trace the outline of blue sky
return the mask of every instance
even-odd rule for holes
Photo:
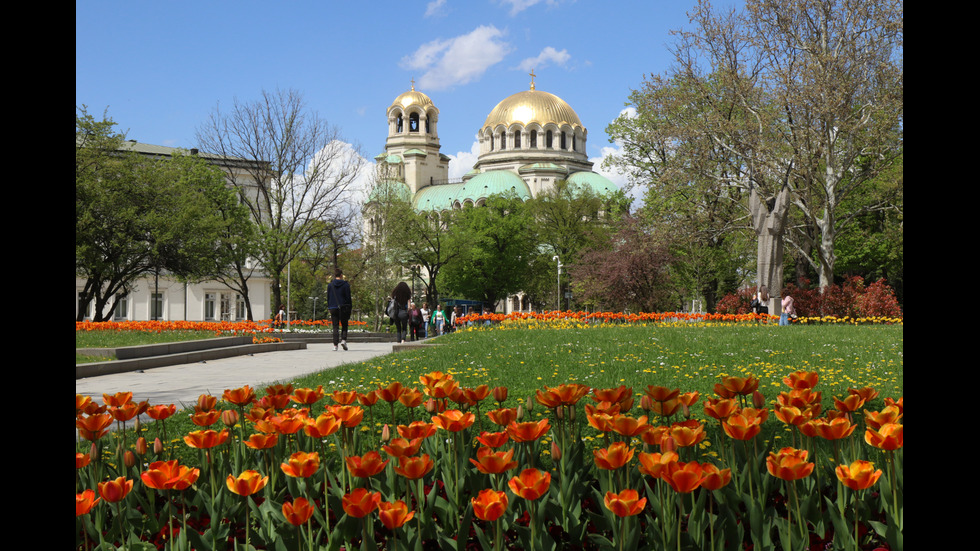
[[[105,110],[129,138],[150,144],[195,148],[195,132],[216,106],[257,99],[262,90],[295,89],[369,159],[383,150],[387,130],[385,112],[393,99],[412,85],[429,95],[440,110],[439,130],[442,152],[453,157],[450,176],[463,174],[473,165],[475,134],[492,108],[508,95],[528,89],[530,68],[534,68],[536,88],[561,96],[573,107],[588,130],[588,154],[597,164],[612,148],[604,129],[621,112],[631,90],[640,87],[645,75],[669,70],[671,31],[689,26],[686,12],[694,6],[694,0],[553,0],[251,1],[76,1],[76,106],[86,105],[97,118]]]

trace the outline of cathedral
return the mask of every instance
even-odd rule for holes
[[[618,191],[617,186],[605,177],[594,172],[586,153],[587,130],[571,106],[555,94],[534,89],[533,74],[530,89],[510,95],[492,108],[478,131],[480,151],[476,165],[461,179],[449,180],[449,157],[441,152],[438,134],[439,110],[428,96],[413,87],[396,97],[387,110],[388,133],[384,152],[376,157],[378,180],[368,202],[376,201],[382,191],[411,202],[416,211],[441,211],[462,208],[465,204],[480,205],[491,195],[509,192],[527,200],[552,187],[557,180],[565,180],[578,186],[588,188],[601,195]]]

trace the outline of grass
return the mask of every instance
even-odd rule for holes
[[[702,325],[633,325],[530,327],[525,324],[505,324],[492,329],[474,328],[428,341],[442,345],[386,355],[367,362],[343,365],[320,373],[286,381],[254,382],[257,396],[264,396],[265,383],[290,383],[296,388],[315,388],[321,384],[329,397],[315,405],[315,415],[331,402],[329,395],[336,390],[355,390],[364,393],[395,381],[422,389],[418,377],[436,370],[451,374],[463,387],[483,385],[509,387],[508,407],[531,404],[535,420],[548,412],[532,400],[537,390],[575,381],[595,388],[632,386],[637,405],[648,384],[699,392],[703,400],[714,396],[713,386],[723,377],[752,375],[760,379],[759,388],[771,405],[777,394],[787,389],[782,380],[790,371],[818,371],[824,410],[833,409],[833,397],[845,397],[849,388],[875,387],[881,395],[865,409],[880,410],[885,397],[903,397],[903,327],[899,325],[820,325],[785,327],[748,324]],[[198,429],[183,414],[168,419],[168,431],[178,448],[186,448],[179,436]],[[371,414],[365,414],[364,430],[378,434],[389,417],[388,405],[380,402]],[[428,417],[422,407],[411,412],[398,405],[398,424]],[[706,419],[700,403],[692,408],[694,417]],[[221,401],[221,390],[215,389],[221,409],[234,407]],[[484,413],[494,406],[491,400],[480,409]],[[147,435],[150,440],[157,435],[152,425]],[[579,411],[589,401],[588,397],[579,404]],[[777,422],[768,426],[783,429]],[[631,415],[642,415],[638,408]]]

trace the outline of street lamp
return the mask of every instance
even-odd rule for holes
[[[560,282],[561,270],[563,266],[558,255],[554,255],[552,260],[557,262],[557,290],[556,305],[556,309],[560,311],[560,307],[561,291]]]
[[[308,297],[308,298],[313,300],[313,315],[312,319],[315,320],[316,318],[316,301],[317,301],[319,297],[317,296],[310,296],[312,297]]]

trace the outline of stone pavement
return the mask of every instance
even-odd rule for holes
[[[269,352],[129,372],[76,379],[76,394],[87,395],[101,403],[103,394],[132,391],[134,401],[148,401],[150,405],[175,404],[180,409],[194,405],[199,395],[207,393],[220,398],[225,390],[249,385],[261,396],[265,387],[273,383],[288,383],[297,377],[345,364],[365,361],[393,352],[394,343],[357,342],[349,344],[349,351],[333,351],[333,344],[309,343],[306,349]]]

